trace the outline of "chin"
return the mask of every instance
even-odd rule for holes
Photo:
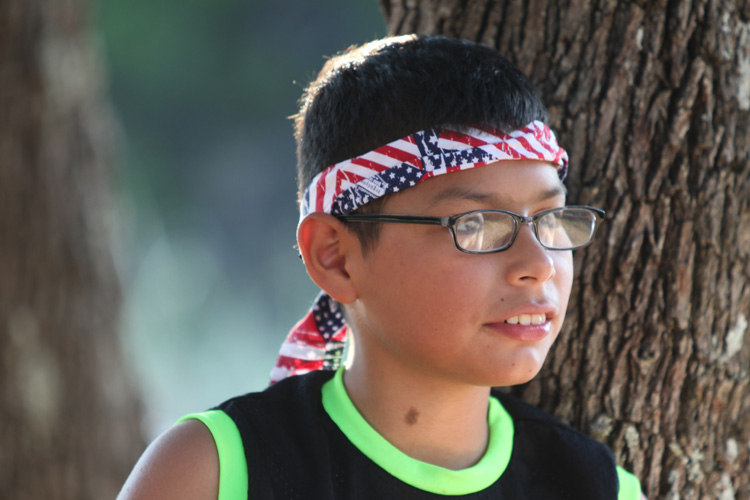
[[[513,386],[525,384],[529,382],[539,373],[539,368],[531,373],[524,374],[520,375],[509,383],[508,382],[507,386]]]
[[[544,360],[531,359],[527,359],[519,360],[503,364],[499,369],[495,370],[492,377],[494,382],[489,385],[496,387],[506,387],[524,384],[532,380],[540,371]]]

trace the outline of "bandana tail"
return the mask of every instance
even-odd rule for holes
[[[334,300],[322,292],[317,298],[312,307],[305,316],[291,330],[282,346],[276,363],[270,374],[270,386],[290,376],[302,374],[317,370],[335,370],[341,365],[348,331],[345,323],[343,314]]]

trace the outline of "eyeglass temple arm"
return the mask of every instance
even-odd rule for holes
[[[382,215],[354,214],[352,215],[336,215],[337,218],[344,221],[361,222],[385,222],[411,224],[436,225],[448,227],[450,217],[422,217],[402,215]]]

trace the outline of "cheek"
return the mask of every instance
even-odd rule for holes
[[[572,287],[574,270],[572,251],[561,252],[556,263],[556,280],[560,299],[567,303],[570,293]]]
[[[563,252],[555,258],[556,273],[553,281],[561,313],[557,326],[558,330],[562,327],[562,323],[564,319],[571,291],[573,280],[573,261],[571,251]]]
[[[432,343],[440,343],[443,339],[442,333],[456,330],[466,322],[479,317],[477,307],[484,302],[480,298],[484,284],[478,277],[491,274],[481,267],[478,259],[468,260],[452,254],[449,259],[441,255],[435,256],[423,251],[422,254],[400,254],[400,258],[392,260],[389,268],[372,269],[372,273],[379,273],[380,288],[371,292],[378,294],[382,301],[380,315],[384,322],[389,323],[389,329],[409,329],[411,338],[416,342],[422,342],[421,336],[429,336]],[[459,252],[454,248],[449,248],[454,252]]]

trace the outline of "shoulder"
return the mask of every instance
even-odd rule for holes
[[[492,390],[492,395],[499,400],[503,407],[512,417],[514,424],[535,427],[545,427],[567,435],[573,438],[582,440],[606,448],[606,446],[591,438],[577,429],[549,414],[517,398],[510,394],[496,390]]]
[[[614,471],[619,490],[618,499],[647,500],[640,490],[640,483],[634,475],[617,466],[611,451],[605,444],[595,440],[578,430],[535,407],[505,392],[493,390],[492,395],[498,399],[511,416],[515,426],[525,428],[525,437],[521,439],[523,445],[540,445],[548,456],[558,456],[560,466],[566,469],[577,468],[587,475],[601,466],[600,471]],[[562,442],[552,438],[551,431],[555,436],[562,437]],[[595,476],[597,481],[602,479],[601,473]]]
[[[513,421],[515,431],[514,438],[518,444],[527,447],[533,453],[539,446],[548,451],[550,457],[554,455],[561,460],[565,457],[573,459],[579,462],[589,462],[593,465],[605,466],[614,473],[615,469],[615,462],[611,452],[607,446],[547,413],[509,394],[493,390],[492,395],[498,399],[504,408],[510,415]]]
[[[288,412],[303,406],[316,406],[320,401],[321,389],[324,383],[333,377],[334,372],[328,371],[316,371],[307,374],[292,376],[280,381],[261,392],[250,393],[227,400],[217,407],[229,415],[236,421],[239,414],[246,418],[252,418],[255,414],[266,420],[274,412],[291,417]]]
[[[217,449],[212,434],[204,424],[197,420],[186,420],[169,429],[155,440],[147,449],[134,468],[118,496],[118,500],[175,499],[198,500],[215,500],[218,496],[219,472],[219,461]]]
[[[493,395],[497,398],[513,420],[513,451],[519,463],[530,465],[537,470],[544,470],[558,478],[562,483],[584,489],[589,496],[584,495],[583,498],[616,498],[619,486],[616,463],[612,453],[608,447],[552,416],[508,394],[493,391]]]

